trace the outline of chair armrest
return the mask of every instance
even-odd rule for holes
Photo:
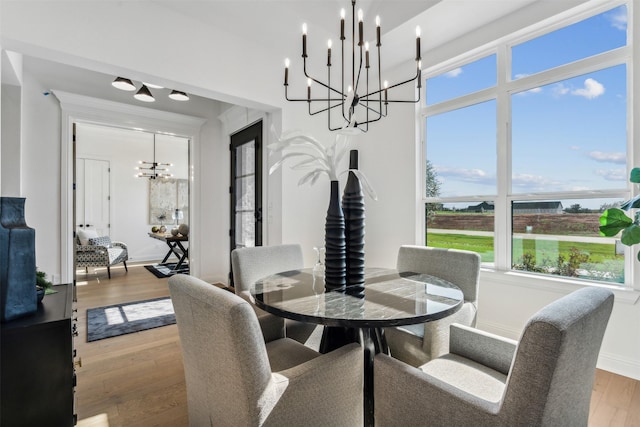
[[[359,344],[350,344],[286,370],[271,374],[280,401],[270,414],[265,425],[308,425],[309,419],[322,419],[326,425],[344,425],[354,426],[363,424],[362,404],[363,400],[363,354]]]
[[[122,248],[126,250],[127,249],[127,245],[124,242],[114,241],[112,242],[112,246],[117,246]]]
[[[517,341],[506,338],[473,328],[458,324],[452,324],[450,328],[450,345],[449,352],[472,360],[496,370],[506,375],[508,375],[517,345]]]
[[[473,326],[475,322],[477,310],[475,303],[465,303],[460,310],[451,315],[433,322],[428,322],[424,324],[423,351],[433,359],[441,356],[449,352],[450,335],[450,326],[453,324],[461,324],[467,326]]]

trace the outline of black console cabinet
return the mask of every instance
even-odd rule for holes
[[[54,294],[46,295],[37,312],[33,315],[2,324],[0,348],[1,355],[0,364],[0,425],[4,427],[20,426],[55,427],[75,426],[74,403],[74,388],[75,384],[73,336],[75,325],[72,319],[73,285],[58,285],[53,288],[59,292]]]

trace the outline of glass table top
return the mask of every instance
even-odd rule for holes
[[[305,322],[332,326],[355,327],[385,327],[419,323],[440,319],[458,311],[463,303],[463,293],[459,288],[447,281],[430,275],[407,272],[399,272],[393,269],[367,268],[365,272],[365,289],[363,298],[336,291],[325,292],[323,273],[308,269],[296,270],[280,273],[261,279],[251,287],[251,293],[257,306],[276,315]]]

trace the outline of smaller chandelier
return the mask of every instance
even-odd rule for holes
[[[154,133],[153,138],[153,161],[150,162],[146,161],[138,161],[139,166],[134,169],[140,171],[134,177],[141,178],[157,179],[159,178],[164,179],[174,177],[169,171],[168,167],[173,166],[171,163],[162,163],[156,162],[156,136]]]
[[[302,47],[303,73],[307,81],[307,91],[306,98],[290,98],[288,93],[290,60],[286,58],[285,63],[284,85],[286,101],[307,102],[309,115],[314,115],[327,112],[327,124],[330,132],[350,127],[359,129],[364,132],[368,131],[369,124],[378,121],[387,115],[389,103],[416,103],[420,101],[421,83],[421,62],[420,27],[416,27],[416,71],[412,78],[392,84],[381,79],[381,35],[380,18],[376,16],[376,31],[375,42],[377,61],[371,61],[370,46],[364,36],[363,13],[361,9],[357,12],[358,22],[356,27],[356,0],[352,0],[351,78],[345,89],[345,10],[341,9],[340,30],[341,54],[341,78],[339,86],[331,84],[332,68],[332,41],[328,40],[326,72],[326,80],[311,76],[307,69],[307,26],[303,23],[302,34]],[[413,99],[393,99],[390,94],[391,89],[417,81],[417,97]],[[372,65],[377,66],[377,80],[370,86],[369,72]],[[322,86],[312,97],[312,83]],[[318,96],[318,92],[325,94]]]

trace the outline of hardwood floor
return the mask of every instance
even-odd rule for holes
[[[79,420],[102,414],[107,414],[109,426],[188,426],[186,391],[180,344],[176,324],[140,332],[86,343],[86,309],[131,301],[143,300],[168,295],[167,279],[158,279],[141,265],[129,265],[129,272],[125,273],[124,268],[112,268],[112,280],[107,279],[106,269],[96,269],[97,275],[89,269],[89,275],[79,274],[77,279],[78,321],[79,336],[75,340],[76,351],[82,362],[82,367],[77,369],[77,412]]]
[[[76,389],[78,425],[83,427],[188,426],[186,392],[180,344],[176,325],[168,326],[88,343],[86,341],[86,309],[95,307],[159,297],[168,295],[167,279],[157,279],[141,265],[132,264],[127,274],[122,267],[112,269],[112,280],[107,279],[106,269],[89,269],[89,274],[78,274],[77,299],[79,336],[75,340],[76,351],[82,362],[82,367],[77,368],[78,382]],[[597,369],[591,401],[589,427],[617,426],[622,427],[640,427],[640,381]]]

